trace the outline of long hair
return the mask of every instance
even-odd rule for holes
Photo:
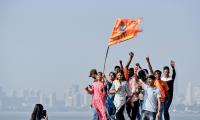
[[[36,104],[32,113],[31,118],[30,120],[41,120],[42,119],[42,115],[43,107],[41,104]]]

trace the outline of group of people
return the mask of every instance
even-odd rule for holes
[[[134,53],[130,52],[129,55],[129,59],[125,67],[123,65],[121,59],[119,62],[119,66],[115,66],[114,71],[109,73],[109,77],[108,80],[104,73],[99,72],[95,69],[91,69],[89,77],[92,77],[94,81],[91,85],[86,86],[85,89],[88,93],[88,94],[92,95],[92,100],[91,107],[93,111],[93,120],[125,120],[124,111],[126,110],[128,116],[130,120],[162,120],[163,118],[166,120],[170,120],[169,110],[173,97],[174,82],[176,74],[175,67],[175,62],[171,60],[172,76],[170,76],[170,69],[167,65],[163,67],[163,73],[159,70],[154,71],[151,65],[149,57],[146,57],[146,61],[148,65],[149,70],[142,68],[138,62],[133,67],[129,67],[134,56]]]

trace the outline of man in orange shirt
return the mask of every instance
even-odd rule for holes
[[[168,86],[166,82],[161,80],[161,76],[162,72],[160,70],[156,70],[154,73],[154,75],[156,78],[155,83],[154,83],[156,87],[160,90],[161,94],[161,98],[160,99],[161,101],[160,118],[156,118],[159,120],[162,120],[162,115],[164,112],[164,105],[166,98],[168,95],[168,90],[169,90]]]

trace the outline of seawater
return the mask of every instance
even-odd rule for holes
[[[92,113],[90,112],[50,112],[48,113],[49,119],[50,120],[91,120],[92,118]],[[0,112],[0,120],[29,120],[31,115],[31,113],[29,112]],[[188,113],[171,113],[171,120],[200,120],[200,114]]]

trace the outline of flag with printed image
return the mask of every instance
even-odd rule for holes
[[[128,18],[122,19],[118,18],[116,21],[116,22],[113,29],[111,37],[109,39],[108,46],[111,46],[115,44],[129,40],[133,38],[137,35],[138,32],[142,32],[142,30],[138,28],[141,22],[141,19],[135,19],[137,20],[131,19],[126,19]]]

